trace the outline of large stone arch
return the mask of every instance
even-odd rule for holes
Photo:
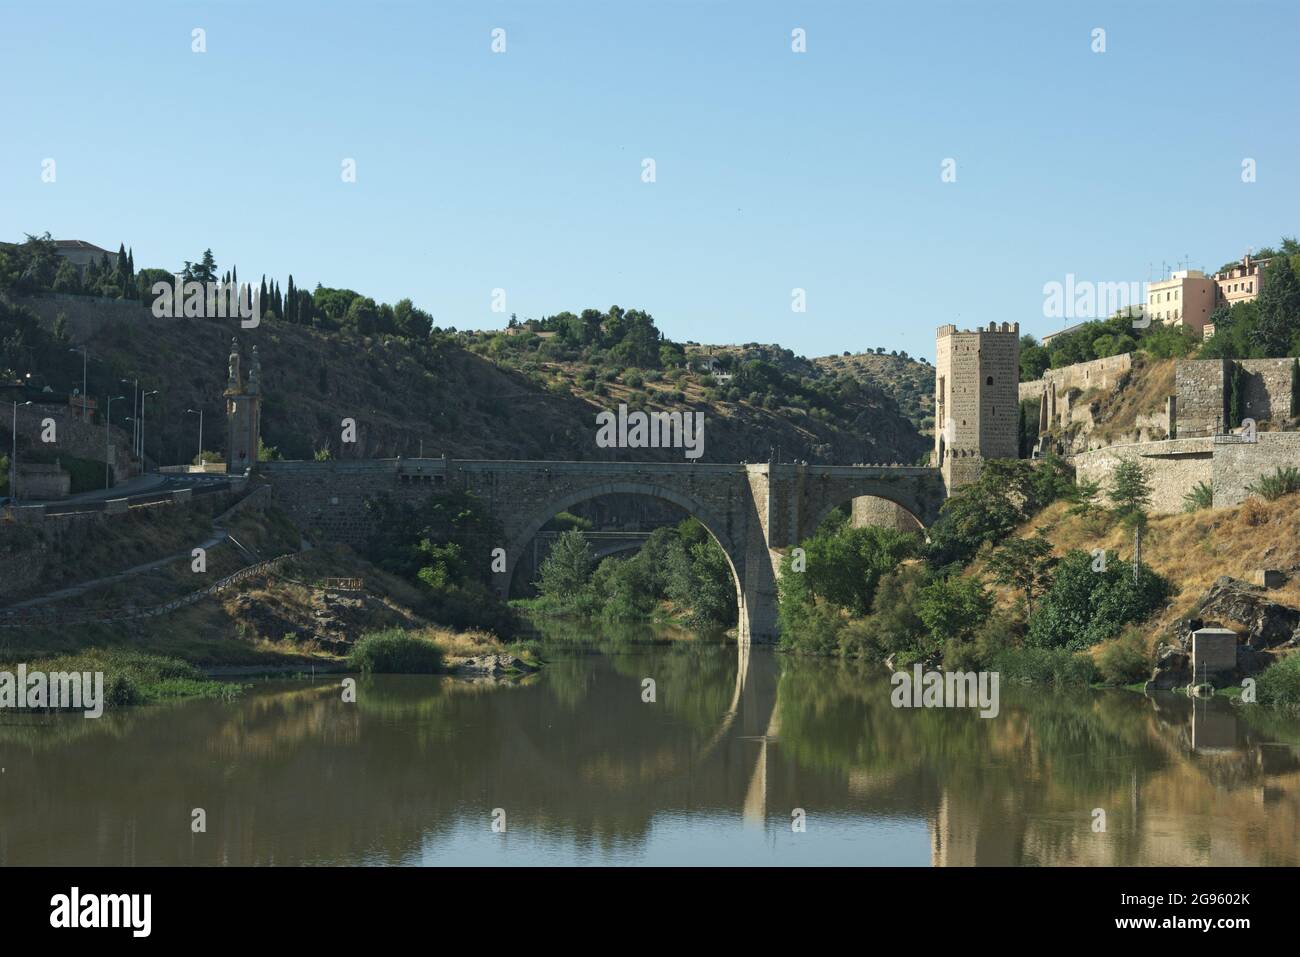
[[[743,543],[733,542],[726,532],[727,525],[721,516],[716,515],[694,498],[670,487],[646,482],[630,481],[605,481],[578,488],[570,488],[546,499],[546,504],[538,507],[520,522],[507,524],[508,545],[506,571],[498,577],[498,589],[503,599],[508,598],[516,567],[529,543],[555,515],[588,500],[610,494],[644,495],[674,504],[699,521],[719,545],[727,560],[736,590],[738,614],[737,631],[741,642],[748,642],[751,632],[751,612],[745,591],[745,555]]]

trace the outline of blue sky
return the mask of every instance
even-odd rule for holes
[[[670,338],[708,342],[776,341],[808,356],[882,346],[932,358],[934,326],[1010,320],[1039,335],[1064,323],[1043,318],[1043,284],[1055,280],[1146,281],[1166,263],[1211,269],[1255,246],[1300,232],[1299,5],[1293,2],[956,3],[582,2],[219,2],[43,3],[0,0],[0,117],[0,239],[40,231],[134,249],[136,265],[174,268],[211,246],[221,268],[356,289],[381,301],[410,296],[442,325],[488,329],[505,321],[490,309],[493,288],[505,288],[507,311],[529,316],[615,304],[650,310]],[[193,28],[206,29],[207,53],[191,53]],[[791,52],[793,28],[807,30],[807,53]],[[791,312],[793,288],[807,290],[807,313]],[[1242,158],[1256,160],[1257,182],[1241,182]],[[506,30],[506,53],[492,54],[490,32]],[[343,158],[357,160],[357,182],[341,181]],[[944,159],[956,159],[956,183],[940,182]],[[642,183],[642,159],[655,159],[657,182]],[[1106,30],[1106,53],[1092,53],[1092,29]],[[41,182],[41,162],[56,160],[57,182]]]

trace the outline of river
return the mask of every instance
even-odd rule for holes
[[[885,674],[857,663],[803,659],[647,628],[590,633],[570,628],[547,643],[545,670],[517,683],[420,676],[359,678],[356,703],[343,702],[339,676],[258,682],[237,701],[195,700],[108,712],[102,717],[5,715],[0,731],[0,861],[7,865],[348,864],[1021,865],[1300,864],[1300,720],[1245,716],[1227,703],[1114,691],[1059,693],[1004,685],[996,719],[958,710],[893,708]],[[195,808],[204,811],[205,831],[194,832]]]

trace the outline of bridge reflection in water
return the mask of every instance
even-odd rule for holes
[[[415,676],[362,680],[356,705],[342,705],[336,679],[267,684],[238,702],[203,701],[110,713],[98,721],[43,719],[0,725],[0,861],[6,864],[501,863],[1299,864],[1300,860],[1300,762],[1296,721],[1250,722],[1223,703],[1088,691],[1075,696],[1004,687],[999,718],[983,719],[970,712],[894,709],[879,669],[778,655],[764,648],[691,638],[651,644],[605,629],[601,635],[557,636],[544,672],[515,686]],[[206,835],[189,832],[193,807],[209,812]],[[495,807],[508,814],[507,834],[490,831]],[[791,814],[800,807],[807,813],[807,832],[791,831]],[[645,677],[656,680],[656,702],[641,700]],[[1106,831],[1092,831],[1093,810],[1106,811]]]

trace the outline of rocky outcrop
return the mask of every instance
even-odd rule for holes
[[[1300,610],[1271,600],[1266,589],[1228,576],[1220,576],[1200,598],[1192,615],[1177,620],[1170,626],[1158,648],[1152,676],[1145,686],[1146,691],[1169,690],[1188,686],[1192,682],[1191,665],[1192,634],[1201,628],[1214,626],[1229,627],[1238,632],[1235,678],[1243,678],[1258,674],[1276,661],[1276,651],[1300,645]]]
[[[486,677],[503,677],[538,671],[538,667],[508,653],[500,653],[477,656],[466,659],[454,668],[454,673],[460,675]]]
[[[1203,624],[1216,623],[1225,626],[1237,625],[1244,634],[1244,644],[1253,650],[1273,647],[1291,639],[1300,626],[1300,610],[1271,600],[1265,589],[1228,576],[1221,576],[1199,600],[1193,618],[1186,622],[1194,627],[1184,629],[1184,636],[1202,625],[1193,623],[1198,618]]]
[[[1155,664],[1151,678],[1144,687],[1144,691],[1167,691],[1188,685],[1191,680],[1191,668],[1190,653],[1179,647],[1163,644],[1157,650]]]

